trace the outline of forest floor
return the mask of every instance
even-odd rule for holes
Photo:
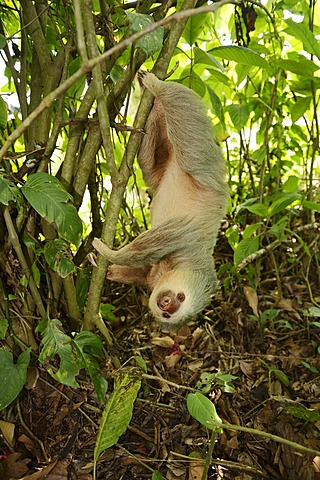
[[[114,347],[112,354],[118,356],[122,364],[134,355],[142,356],[148,368],[149,378],[144,378],[129,428],[115,446],[106,450],[99,460],[98,479],[105,480],[151,479],[153,470],[159,470],[166,480],[201,480],[204,459],[208,450],[211,432],[192,417],[187,410],[186,396],[196,387],[205,392],[214,404],[223,423],[238,425],[281,437],[314,450],[320,450],[320,328],[316,317],[309,316],[310,288],[314,293],[314,298],[319,304],[320,294],[317,279],[311,270],[308,280],[299,275],[299,270],[283,260],[286,255],[286,250],[273,252],[276,263],[283,266],[276,272],[269,254],[254,265],[261,270],[257,293],[243,275],[233,279],[217,293],[210,307],[196,322],[184,327],[175,335],[160,332],[147,314],[147,300],[142,290],[113,284],[106,285],[106,301],[116,306],[115,314],[119,321],[112,328]],[[36,367],[31,389],[24,389],[17,404],[12,408],[10,420],[15,426],[15,453],[7,456],[8,448],[0,443],[0,479],[5,480],[13,479],[42,480],[90,480],[92,476],[92,462],[97,428],[101,415],[91,382],[85,375],[78,379],[81,388],[75,389],[57,384],[43,368]],[[304,453],[272,438],[246,432],[224,429],[215,442],[208,479],[239,480],[261,479],[274,480],[315,480],[320,478],[320,456]],[[217,264],[232,262],[232,252],[220,238],[217,249]],[[109,391],[112,390],[112,365],[110,360],[102,369],[109,382]],[[199,381],[202,374],[206,377],[200,386]],[[282,291],[279,296],[279,280]]]

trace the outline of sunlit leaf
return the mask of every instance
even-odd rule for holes
[[[125,432],[130,422],[132,415],[134,403],[141,385],[140,373],[140,369],[132,367],[128,367],[117,372],[114,381],[114,389],[107,403],[103,413],[98,431],[94,453],[94,459],[97,460],[102,452],[116,443],[121,435]]]

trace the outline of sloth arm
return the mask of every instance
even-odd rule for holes
[[[92,244],[97,251],[110,262],[119,265],[134,267],[145,267],[157,263],[163,259],[163,258],[182,251],[193,253],[198,243],[204,237],[199,223],[187,217],[170,218],[170,220],[150,229],[139,236],[129,244],[117,251],[112,250],[96,237],[93,241]]]

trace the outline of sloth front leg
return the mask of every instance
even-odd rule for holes
[[[113,265],[108,268],[107,277],[110,281],[114,281],[120,283],[130,284],[142,286],[147,286],[147,278],[150,271],[150,267],[140,268],[129,267],[127,266]]]
[[[195,240],[199,241],[202,235],[196,223],[186,217],[180,217],[171,219],[156,227],[154,227],[140,235],[129,244],[117,251],[112,250],[96,237],[93,241],[92,244],[96,250],[110,262],[119,265],[134,267],[146,267],[159,262],[165,257],[169,256],[182,250],[188,251],[188,249],[194,250]]]

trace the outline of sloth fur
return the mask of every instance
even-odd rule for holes
[[[98,239],[94,239],[93,246],[112,264],[107,275],[109,279],[118,282],[148,286],[151,290],[149,308],[163,330],[176,330],[199,314],[210,302],[211,296],[217,288],[217,281],[212,254],[221,220],[225,213],[228,200],[228,190],[226,180],[226,165],[221,151],[214,138],[212,123],[206,113],[204,104],[196,93],[184,86],[174,82],[165,82],[160,80],[151,73],[144,72],[139,75],[141,84],[155,96],[154,104],[146,124],[146,133],[143,138],[138,158],[146,182],[153,191],[153,198],[151,206],[151,229],[143,233],[129,244],[117,251],[111,250]]]

